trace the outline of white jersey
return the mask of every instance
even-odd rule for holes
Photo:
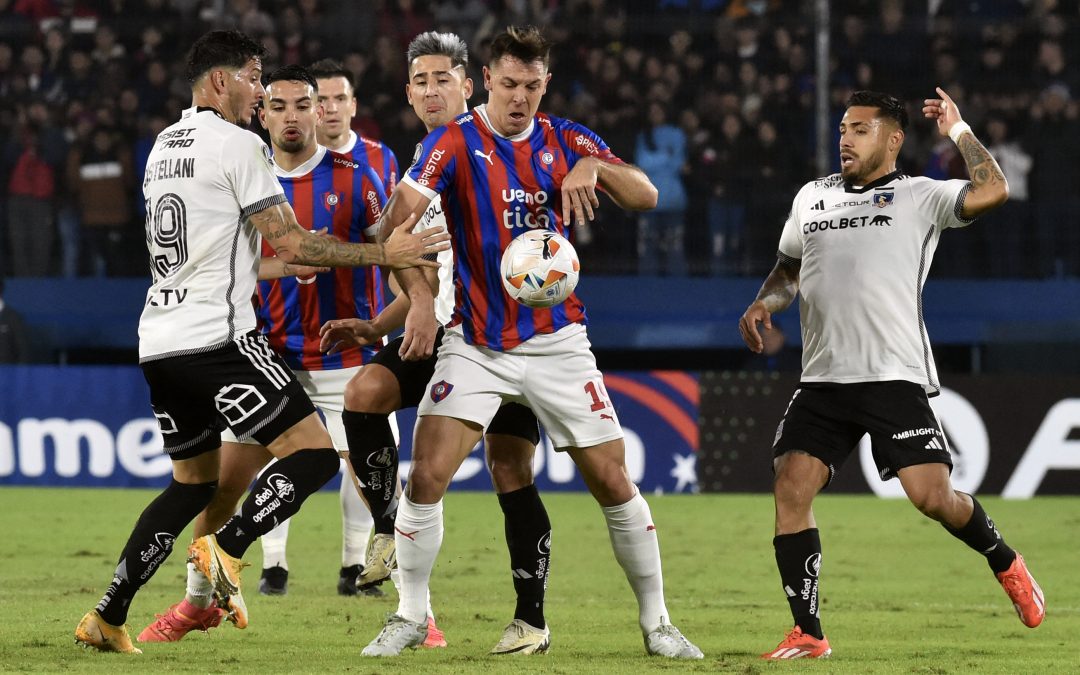
[[[455,304],[455,292],[453,276],[454,259],[452,250],[448,249],[437,254],[437,259],[440,264],[438,272],[439,286],[439,292],[435,300],[435,313],[438,323],[443,326],[447,325],[451,320]],[[441,195],[435,195],[412,232],[417,232],[431,228],[447,228]]]
[[[276,177],[268,149],[258,136],[224,120],[214,110],[190,108],[184,111],[180,120],[159,134],[147,161],[143,184],[147,215],[147,239],[153,282],[147,294],[139,328],[139,362],[216,349],[257,326],[251,298],[255,292],[261,245],[259,232],[245,222],[248,216],[287,200]]]
[[[847,186],[839,174],[805,184],[796,196],[780,240],[779,255],[800,260],[800,314],[803,340],[802,381],[842,383],[899,380],[922,384],[930,394],[940,389],[922,311],[922,290],[942,230],[969,224],[959,215],[970,182],[905,176],[896,171],[863,187]]]

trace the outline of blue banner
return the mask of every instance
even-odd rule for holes
[[[139,487],[162,487],[169,481],[171,462],[161,451],[161,435],[149,405],[148,388],[138,367],[2,366],[0,376],[0,485]],[[626,434],[626,460],[630,476],[644,492],[684,492],[697,490],[696,472],[699,388],[696,374],[677,371],[608,373],[604,383]],[[554,451],[545,435],[533,461],[537,485],[540,490],[585,490],[585,486],[568,455]],[[480,446],[464,462],[452,484],[452,489],[489,490],[492,484],[484,467],[483,450]],[[415,410],[397,413],[402,439],[402,475],[407,474]]]

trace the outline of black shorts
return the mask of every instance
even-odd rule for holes
[[[436,348],[429,358],[419,361],[403,361],[398,354],[404,337],[399,337],[380,349],[371,362],[389,369],[399,383],[402,409],[417,407],[426,394],[428,385],[434,373],[437,358],[438,346],[442,341],[445,330],[439,327],[435,342]],[[522,438],[536,445],[540,438],[538,421],[531,409],[518,403],[504,403],[497,412],[487,428],[486,433],[506,434]]]
[[[777,430],[774,442],[774,458],[793,450],[803,451],[821,460],[829,469],[829,482],[865,433],[870,435],[874,460],[882,480],[890,480],[902,468],[925,463],[943,463],[952,469],[952,462],[946,439],[921,385],[904,380],[846,384],[820,383],[802,383],[793,396]]]
[[[151,404],[163,435],[165,452],[174,460],[188,459],[221,446],[220,431],[228,426],[239,439],[254,438],[262,445],[267,446],[285,431],[316,410],[291,370],[279,356],[271,350],[265,338],[255,330],[218,349],[144,362],[141,367],[150,390]]]

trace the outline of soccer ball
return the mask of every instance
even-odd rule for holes
[[[572,293],[578,282],[580,266],[576,252],[568,240],[555,232],[548,230],[528,230],[512,240],[503,253],[501,267],[503,286],[510,296],[524,305],[535,308],[546,308],[562,303]]]

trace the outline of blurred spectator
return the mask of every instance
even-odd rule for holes
[[[143,273],[143,256],[132,255],[139,242],[131,225],[130,195],[132,191],[132,165],[130,155],[122,144],[117,133],[106,127],[99,126],[92,131],[89,141],[73,148],[68,160],[69,181],[78,203],[84,249],[88,257],[92,274],[99,276],[125,276]]]
[[[22,316],[5,302],[4,297],[5,286],[4,279],[0,276],[0,364],[10,364],[27,363],[31,361],[29,332]]]
[[[1029,128],[1027,145],[1034,159],[1030,185],[1034,209],[1037,256],[1035,261],[1042,277],[1060,277],[1080,274],[1077,258],[1080,253],[1080,241],[1076,222],[1080,209],[1077,187],[1080,183],[1080,127],[1077,120],[1077,105],[1071,101],[1069,90],[1064,85],[1056,84],[1046,88],[1031,110],[1032,123]]]
[[[1032,258],[1017,254],[1026,248],[1023,244],[1031,239],[1029,193],[1028,179],[1033,166],[1033,159],[1011,135],[1008,124],[1004,118],[996,115],[986,122],[985,144],[988,150],[997,161],[1009,184],[1009,199],[1005,204],[983,217],[978,229],[984,234],[990,275],[996,277],[1023,277],[1032,275],[1032,271],[1022,268],[1023,261]]]
[[[685,135],[680,128],[669,123],[667,110],[661,102],[653,101],[647,105],[647,123],[638,136],[635,148],[635,162],[649,177],[659,193],[656,209],[642,213],[639,218],[638,247],[638,269],[640,274],[651,275],[662,273],[673,276],[685,276],[688,270],[684,246],[684,227],[687,199],[681,176],[687,161]]]
[[[8,185],[8,232],[12,273],[17,276],[45,276],[52,273],[51,258],[55,232],[53,200],[57,193],[58,171],[66,150],[66,143],[61,132],[51,123],[48,109],[43,102],[33,102],[26,109],[22,123],[10,141],[4,155],[4,161],[12,168]]]
[[[744,124],[736,113],[728,113],[721,118],[720,132],[714,147],[714,154],[708,165],[709,187],[707,213],[711,243],[711,259],[710,270],[713,275],[735,274],[742,268],[741,259],[746,218],[746,202],[749,185],[748,174],[751,165],[750,156],[751,147],[744,133]]]

